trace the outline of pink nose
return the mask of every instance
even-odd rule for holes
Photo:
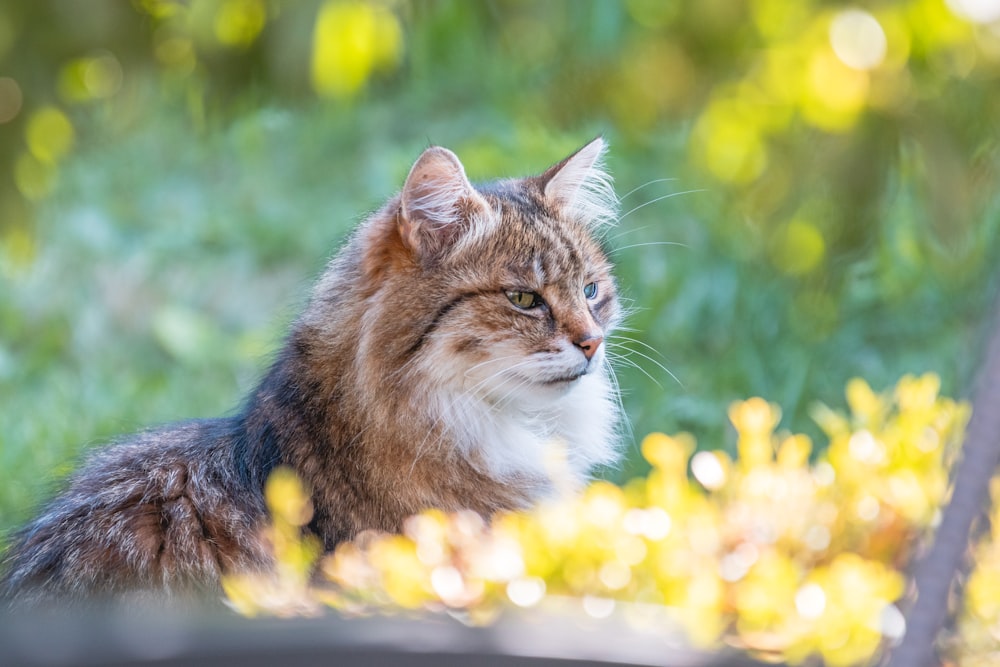
[[[580,341],[575,341],[575,345],[581,349],[587,359],[590,360],[596,352],[603,341],[603,337],[591,335]]]

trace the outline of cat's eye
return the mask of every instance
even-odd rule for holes
[[[519,308],[527,310],[535,308],[542,304],[542,300],[536,293],[528,291],[507,291],[506,296],[511,303]]]
[[[585,285],[583,289],[584,294],[587,299],[592,299],[596,296],[598,291],[596,282],[592,282]]]

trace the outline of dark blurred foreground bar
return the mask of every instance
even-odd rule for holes
[[[945,507],[931,547],[920,559],[913,575],[916,599],[907,616],[907,632],[899,646],[893,649],[886,663],[887,667],[932,667],[943,663],[937,653],[939,636],[952,610],[959,608],[964,591],[959,586],[962,582],[962,575],[971,565],[968,555],[970,539],[983,532],[989,524],[986,514],[991,506],[990,485],[1000,462],[1000,294],[998,294],[984,360],[980,370],[971,418],[962,449],[962,456],[953,477],[951,501]],[[973,530],[976,519],[981,519],[977,531]]]
[[[332,615],[316,619],[271,619],[249,620],[219,615],[135,615],[115,614],[83,616],[0,616],[0,664],[6,667],[126,665],[241,667],[298,667],[326,665],[349,667],[392,665],[416,667],[594,667],[616,665],[679,667],[764,667],[761,663],[731,652],[712,654],[685,649],[667,634],[643,631],[614,620],[601,621],[542,613],[507,616],[491,627],[473,628],[447,617],[412,619],[378,617],[350,620]]]

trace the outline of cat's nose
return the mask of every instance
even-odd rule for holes
[[[594,335],[588,335],[581,340],[574,341],[574,343],[584,354],[588,361],[591,359],[598,349],[603,341],[603,337]]]

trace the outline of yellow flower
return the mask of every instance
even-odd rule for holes
[[[940,378],[931,372],[918,377],[908,375],[904,376],[899,382],[896,389],[896,398],[902,412],[918,412],[931,410],[935,405],[940,387]]]
[[[802,434],[789,436],[782,441],[778,448],[777,461],[781,467],[789,469],[797,469],[807,465],[812,447],[812,443],[808,436]]]
[[[729,409],[729,418],[739,434],[737,445],[740,467],[749,468],[771,462],[774,456],[774,448],[771,436],[781,417],[781,411],[779,407],[760,398],[752,398],[746,401],[733,403]]]
[[[853,378],[847,383],[846,396],[849,408],[857,420],[862,424],[870,427],[881,420],[885,409],[884,401],[872,389],[867,382],[860,378]]]
[[[652,433],[645,437],[641,444],[641,450],[643,455],[650,464],[669,473],[679,473],[683,474],[686,469],[688,458],[694,449],[693,441],[688,434],[681,434],[675,437],[671,437],[661,433]]]
[[[795,597],[801,583],[801,573],[797,565],[786,555],[774,549],[768,549],[753,562],[746,575],[734,584],[734,605],[738,615],[737,626],[741,635],[779,628],[789,616],[795,613]],[[736,551],[731,555],[738,556],[740,552]]]
[[[864,559],[855,554],[844,553],[837,556],[829,566],[819,567],[808,576],[795,598],[798,615],[808,627],[790,653],[793,659],[803,659],[810,653],[818,653],[828,665],[844,666],[868,662],[883,639],[883,621],[890,606],[903,593],[903,578],[898,572],[879,562]]]
[[[265,497],[268,509],[274,519],[293,526],[302,526],[308,523],[312,516],[312,508],[310,499],[298,477],[292,469],[288,467],[282,466],[275,469],[268,478],[265,487]]]

